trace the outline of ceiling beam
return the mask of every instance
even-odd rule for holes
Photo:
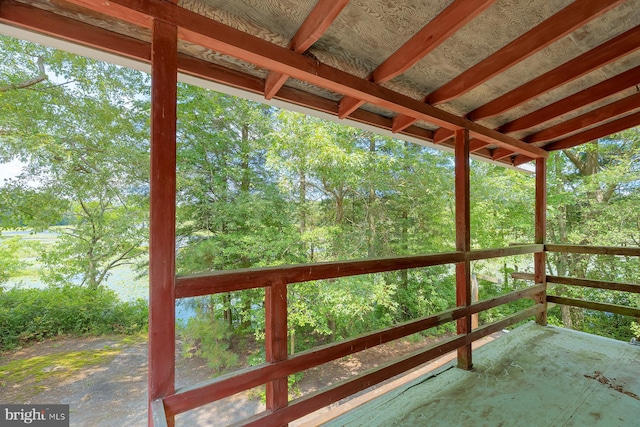
[[[532,144],[552,141],[561,137],[581,130],[594,125],[629,113],[640,108],[640,93],[635,94],[619,100],[586,113],[571,119],[535,133],[526,137],[524,141]]]
[[[581,108],[586,107],[616,94],[617,93],[640,84],[640,65],[599,83],[528,114],[503,125],[496,129],[500,132],[507,134],[528,129]],[[434,133],[434,143],[436,144],[453,137],[453,131],[443,128],[439,128]],[[392,130],[395,132],[400,129],[395,122]],[[499,151],[500,156],[505,153]]]
[[[523,155],[516,155],[516,156],[512,158],[510,164],[515,167],[517,167],[521,165],[532,161],[536,159],[534,159]]]
[[[42,33],[85,45],[103,51],[123,56],[146,63],[150,63],[150,43],[96,27],[44,10],[10,0],[5,0],[0,3],[0,22],[12,25],[18,25],[22,28]],[[256,94],[262,94],[264,90],[264,81],[260,78],[227,68],[184,54],[178,54],[178,67],[181,73],[237,88]],[[291,88],[284,88],[277,94],[276,98],[289,103],[336,115],[338,107],[337,102]],[[392,123],[390,118],[366,111],[359,110],[349,118],[361,123],[390,131]],[[406,136],[430,142],[434,134],[430,131],[413,125],[402,132]]]
[[[497,0],[456,0],[451,4],[413,36],[374,70],[369,79],[378,84],[386,82],[403,73],[445,41],[452,35],[493,4]],[[345,118],[365,102],[356,98],[346,97],[340,101],[339,118]]]
[[[495,116],[520,105],[534,98],[539,95],[552,90],[560,86],[568,83],[640,49],[640,25],[614,38],[587,52],[540,76],[478,108],[467,114],[468,119],[475,121],[481,119]]]
[[[402,114],[410,115],[417,118],[452,130],[465,128],[470,130],[474,137],[527,154],[535,158],[548,156],[547,152],[458,116],[406,96],[363,79],[314,60],[210,19],[176,5],[160,0],[149,0],[142,2],[135,0],[111,0],[107,5],[115,4],[131,8],[137,12],[146,14],[154,18],[161,19],[178,26],[181,39],[242,60],[342,94],[361,99],[365,101]]]
[[[640,109],[640,92],[619,100],[571,119],[557,124],[526,137],[524,141],[531,144],[538,144],[548,142],[603,122],[622,116]],[[497,148],[491,156],[492,160],[499,160],[513,154],[513,151],[505,148]]]
[[[348,3],[350,0],[319,0],[316,4],[296,33],[290,42],[289,49],[297,53],[303,53],[319,39],[326,31]],[[271,99],[285,83],[289,76],[272,71],[268,75],[265,82],[265,99]]]
[[[544,149],[548,151],[562,150],[586,143],[590,141],[605,137],[628,129],[640,125],[640,111],[627,116],[588,130],[583,132],[552,143],[545,146]]]
[[[494,150],[493,151],[491,155],[491,159],[495,161],[498,161],[511,156],[514,155],[514,151],[504,148],[498,148]]]
[[[573,3],[505,46],[488,57],[424,98],[424,102],[434,105],[446,102],[460,96],[553,43],[588,22],[601,15],[622,2],[622,0],[588,0]],[[398,116],[394,125],[395,132],[416,122],[415,118]]]
[[[623,2],[625,0],[582,0],[571,4],[522,35],[488,57],[465,71],[461,74],[432,93],[426,98],[426,102],[435,105],[452,100],[470,91],[476,87],[543,49]]]
[[[91,25],[63,17],[59,15],[12,0],[2,0],[0,4],[0,22],[10,24],[18,24],[23,28],[39,32],[51,36],[64,38],[72,41],[81,40],[84,45],[103,51],[150,63],[151,53],[150,44],[136,39],[103,29],[97,29]]]
[[[511,133],[528,129],[581,108],[602,100],[617,93],[640,84],[640,65],[613,77],[560,100],[501,126],[497,130],[503,133]]]
[[[105,1],[85,0],[64,0],[57,3],[68,3],[83,7],[112,17],[124,21],[147,29],[151,29],[153,25],[153,21],[152,17],[146,14],[135,11],[127,7],[116,4],[111,4]]]
[[[434,130],[433,143],[435,144],[439,144],[450,139],[454,137],[454,133],[448,129],[442,128],[438,128],[435,132]]]

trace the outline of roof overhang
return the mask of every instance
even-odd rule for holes
[[[250,99],[331,119],[343,119],[354,125],[421,144],[451,150],[453,130],[465,128],[471,132],[473,156],[506,165],[520,165],[554,150],[572,147],[640,124],[640,13],[640,0],[520,1],[467,0],[397,1],[391,5],[382,1],[277,0],[263,1],[183,0],[176,4],[161,0],[112,0],[108,2],[85,0],[1,0],[0,5],[0,32],[138,69],[149,71],[151,22],[157,18],[178,26],[180,80]]]

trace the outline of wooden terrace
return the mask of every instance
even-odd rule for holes
[[[265,383],[267,410],[244,421],[242,425],[281,426],[448,352],[456,351],[459,370],[451,370],[425,383],[435,384],[451,374],[461,379],[489,371],[480,350],[476,359],[470,345],[482,337],[529,318],[545,326],[548,303],[564,304],[640,317],[640,309],[554,296],[548,282],[638,293],[640,285],[548,276],[544,265],[548,251],[640,256],[640,248],[577,247],[550,245],[546,240],[546,161],[550,151],[566,149],[640,125],[640,0],[434,0],[350,0],[0,0],[0,31],[152,72],[151,155],[149,390],[149,426],[174,426],[176,415]],[[455,152],[456,251],[447,253],[222,272],[186,277],[175,277],[176,89],[178,79],[321,116],[414,142]],[[287,286],[292,283],[455,263],[457,307],[438,314],[291,356],[287,355]],[[176,391],[175,387],[175,299],[252,288],[265,288],[267,363]],[[495,249],[471,250],[469,161],[472,157],[512,167],[535,161],[536,190],[535,240],[532,244]],[[402,359],[305,397],[288,401],[287,375],[448,322],[457,323],[457,335]],[[531,287],[487,300],[471,303],[470,261],[530,253],[535,266]],[[620,386],[607,369],[617,357],[613,351],[589,362],[592,378],[557,378],[555,384],[568,391],[605,384],[623,387],[632,407],[638,408],[638,364],[629,363],[630,374],[637,379]],[[472,330],[471,315],[522,298],[532,298],[536,304],[521,312]],[[529,343],[540,358],[534,361],[540,373],[551,367],[549,330],[534,326]],[[577,405],[574,418],[553,418],[565,426],[577,421],[615,422],[617,406],[609,406],[592,416]],[[510,425],[546,408],[527,398],[525,407],[497,402]],[[478,393],[460,394],[452,388],[462,408],[471,408]],[[627,409],[619,410],[620,425],[629,422]],[[425,408],[437,399],[436,395],[423,394]],[[544,385],[542,373],[529,378]],[[529,384],[517,384],[517,390],[526,390]],[[358,418],[344,418],[354,426]],[[424,416],[408,411],[406,417]],[[516,362],[494,359],[503,364]]]

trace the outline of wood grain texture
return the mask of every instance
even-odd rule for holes
[[[567,245],[545,244],[545,250],[551,252],[559,252],[583,254],[609,255],[626,256],[640,256],[640,247],[619,247],[597,246]]]
[[[585,0],[571,4],[514,40],[485,59],[467,70],[445,85],[432,92],[425,101],[433,105],[447,102],[471,90],[519,62],[531,56],[616,6],[620,4],[623,0]]]
[[[561,150],[569,148],[589,142],[599,138],[605,137],[618,132],[640,125],[640,112],[636,112],[588,130],[551,143],[544,146],[545,150],[550,151]]]
[[[537,77],[514,90],[505,94],[474,110],[467,114],[468,118],[474,121],[494,116],[524,103],[543,93],[547,92],[572,81],[586,74],[602,67],[640,49],[640,25],[616,37],[546,73]]]
[[[494,0],[455,0],[437,16],[426,25],[375,69],[371,76],[371,80],[376,83],[380,83],[388,81],[404,72],[440,45],[452,35],[484,11],[496,1]]]
[[[292,421],[323,407],[327,406],[345,397],[349,396],[401,373],[425,363],[439,356],[466,345],[470,345],[472,342],[533,316],[541,310],[541,305],[536,305],[528,309],[521,311],[502,320],[481,327],[467,335],[450,338],[438,344],[431,346],[407,356],[395,362],[381,366],[355,378],[343,381],[325,390],[315,392],[291,402],[289,406],[273,413],[265,412],[256,415],[242,422],[242,425],[260,427],[270,425],[281,425]]]
[[[298,353],[285,360],[271,364],[265,364],[248,368],[179,390],[164,400],[168,413],[175,415],[203,405],[255,387],[273,380],[280,376],[303,371],[357,352],[393,341],[467,316],[524,298],[530,298],[540,292],[542,287],[537,285],[474,303],[467,307],[460,307],[447,310],[425,317],[350,339]]]
[[[588,112],[530,135],[525,138],[525,142],[532,144],[541,143],[551,141],[612,119],[622,116],[640,109],[640,93],[637,93]]]
[[[148,386],[149,413],[152,413],[153,402],[175,392],[175,228],[176,194],[176,139],[177,107],[177,30],[175,26],[156,19],[153,24],[153,40],[151,50],[152,79],[151,84],[151,130],[149,264],[149,362]],[[173,417],[168,417],[167,422],[169,426],[173,426]],[[149,417],[150,426],[154,421]]]
[[[631,307],[613,304],[589,301],[573,298],[556,296],[552,295],[547,295],[547,301],[558,304],[566,305],[588,309],[618,314],[626,316],[636,317],[640,317],[640,308]]]
[[[592,86],[544,107],[503,125],[498,128],[499,132],[510,133],[528,129],[558,117],[602,100],[635,85],[640,84],[640,66],[638,66],[623,72]]]
[[[349,0],[319,0],[291,40],[289,44],[289,49],[297,53],[302,53],[305,51],[321,37],[347,4]],[[265,84],[265,99],[271,99],[285,83],[288,78],[288,76],[272,71],[267,78]]]

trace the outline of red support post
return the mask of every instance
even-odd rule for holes
[[[286,360],[288,348],[287,343],[288,334],[287,325],[287,284],[283,281],[278,281],[265,289],[265,310],[266,320],[265,325],[266,331],[265,342],[266,362],[271,363]],[[286,376],[277,379],[266,384],[266,404],[267,410],[275,411],[288,405],[288,380]]]
[[[175,389],[175,223],[176,189],[176,122],[177,100],[177,27],[156,19],[153,24],[151,55],[152,72],[151,95],[151,139],[149,271],[150,288],[149,303],[149,364],[148,385],[149,411],[148,424],[153,427],[152,405],[154,401],[174,393]],[[174,426],[174,419],[172,415],[166,420],[169,426]]]
[[[540,158],[536,160],[536,184],[535,219],[535,244],[544,244],[546,240],[546,210],[547,206],[546,171],[546,159]],[[536,296],[536,302],[544,304],[544,310],[536,316],[536,323],[543,325],[547,325],[546,278],[546,252],[534,254],[534,268],[535,284],[545,284],[544,291]]]
[[[467,253],[471,250],[470,237],[470,168],[469,131],[465,129],[455,130],[455,170],[456,232],[456,250]],[[470,260],[456,264],[456,306],[467,306],[471,304],[471,291]],[[458,367],[467,370],[472,368],[472,352],[471,343],[458,349]],[[471,332],[471,316],[467,316],[457,321],[457,334],[467,334]]]

